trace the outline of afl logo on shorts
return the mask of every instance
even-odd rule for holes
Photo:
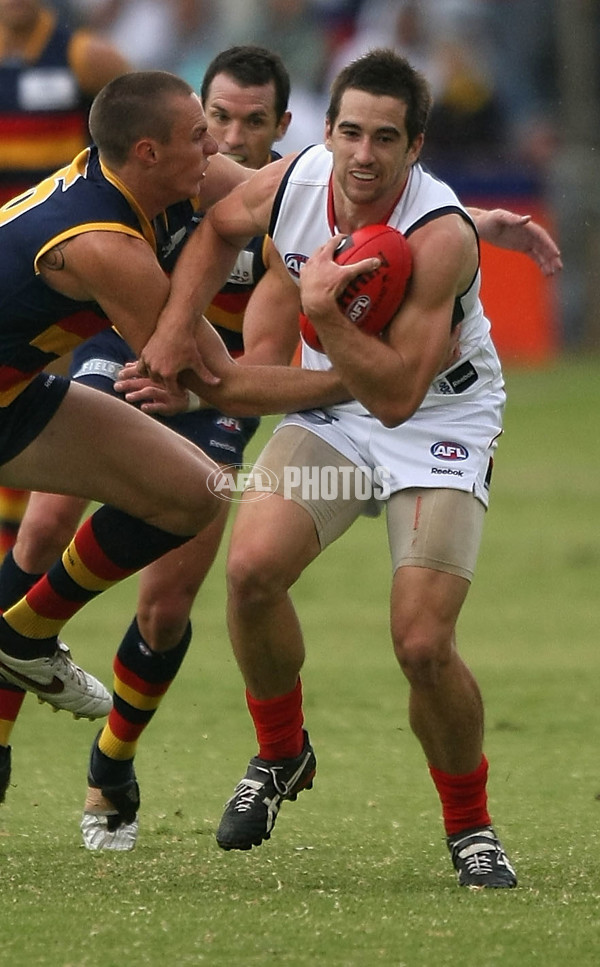
[[[241,433],[242,427],[241,422],[236,418],[224,416],[219,416],[215,422],[217,426],[220,426],[224,431]]]
[[[469,456],[468,450],[462,445],[456,442],[442,441],[434,444],[430,449],[431,453],[436,459],[448,461],[459,461],[466,460]]]

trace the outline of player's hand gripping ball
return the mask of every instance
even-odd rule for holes
[[[380,267],[369,273],[362,273],[352,280],[338,299],[338,303],[343,314],[364,332],[373,335],[379,335],[389,323],[402,303],[412,271],[412,253],[404,235],[389,225],[375,224],[359,229],[346,237],[337,248],[333,258],[341,265],[355,263],[369,257],[378,257],[381,262]],[[324,351],[313,325],[305,314],[300,313],[300,331],[305,342],[314,350]]]

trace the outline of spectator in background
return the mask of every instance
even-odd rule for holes
[[[328,36],[313,4],[308,0],[263,0],[256,7],[256,15],[252,24],[248,24],[243,42],[261,45],[278,53],[286,64],[291,80],[290,109],[294,117],[294,124],[279,147],[283,153],[304,148],[307,144],[321,141],[323,137],[323,120],[325,104],[323,90],[328,48]],[[232,42],[237,42],[237,37],[231,37]]]
[[[336,48],[354,34],[357,17],[363,4],[363,0],[311,0],[311,4],[314,14],[326,35],[329,52],[332,55]]]
[[[92,98],[112,78],[130,69],[127,60],[110,45],[87,30],[71,28],[60,23],[58,12],[50,5],[34,0],[0,0],[0,205],[27,189],[70,160],[88,144],[87,115]],[[12,546],[28,497],[27,492],[0,487],[0,557]]]
[[[520,163],[533,167],[538,173],[546,169],[554,154],[556,146],[556,114],[559,96],[559,76],[556,43],[556,19],[553,5],[544,0],[522,0],[517,4],[509,0],[486,0],[490,36],[494,38],[490,61],[507,120],[507,137],[513,153],[517,155]]]
[[[486,0],[496,47],[496,75],[510,124],[508,139],[513,155],[523,175],[529,179],[556,225],[565,259],[565,270],[558,283],[558,316],[562,349],[574,351],[600,347],[600,326],[597,309],[596,273],[589,269],[598,260],[600,199],[597,186],[597,160],[600,125],[600,6],[596,3],[574,3],[564,0],[549,3],[545,0]]]
[[[247,42],[256,43],[275,51],[281,56],[289,72],[292,90],[298,85],[314,92],[320,92],[322,86],[325,63],[326,41],[325,33],[312,5],[309,0],[264,0],[256,6],[256,14],[253,22],[244,28],[248,33]],[[236,24],[231,24],[231,32],[236,34]]]
[[[387,0],[376,0],[368,5],[362,5],[357,15],[354,31],[348,39],[338,47],[329,63],[326,78],[327,88],[343,66],[370,50],[379,47],[386,42],[413,63],[416,69],[425,74],[434,93],[439,85],[434,75],[432,55],[433,43],[430,20],[423,9],[423,3],[416,0],[401,0],[391,3]]]
[[[60,23],[53,7],[35,0],[0,0],[0,205],[27,189],[64,164],[88,144],[87,114],[93,97],[113,77],[130,70],[129,62],[114,48],[88,30],[71,28]]]
[[[289,66],[293,84],[294,129],[303,126],[298,124],[297,104],[306,105],[307,122],[318,140],[323,136],[322,125],[310,116],[310,105],[314,103],[315,93],[319,95],[317,114],[320,119],[325,109],[323,83],[327,65],[334,50],[353,33],[357,14],[362,5],[361,0],[260,0],[202,0],[202,26],[180,53],[176,71],[198,89],[215,49],[223,49],[233,45],[252,43],[267,47],[277,52]],[[307,142],[297,133],[294,137],[302,148]],[[304,89],[313,97],[301,96]],[[299,85],[300,94],[296,95],[295,88]],[[88,4],[99,0],[85,0]]]
[[[481,54],[484,47],[481,26],[475,20],[465,25],[461,19],[460,23],[449,22],[447,29],[438,37],[433,55],[435,76],[439,86],[438,95],[433,104],[429,127],[428,146],[424,160],[436,166],[444,164],[447,175],[451,177],[453,167],[457,165],[469,169],[493,166],[504,163],[506,156],[506,128],[503,107],[487,57]]]
[[[78,0],[78,6],[89,24],[129,58],[136,69],[156,69],[175,70],[190,37],[194,37],[201,23],[206,19],[212,5],[210,0],[114,0]]]
[[[582,230],[583,225],[589,226],[596,220],[585,207],[593,200],[595,176],[588,180],[587,172],[595,169],[596,163],[570,125],[577,125],[567,91],[561,89],[567,76],[571,85],[586,56],[586,50],[581,50],[576,71],[568,54],[577,33],[580,18],[587,18],[586,42],[598,45],[592,59],[597,66],[600,47],[599,9],[597,4],[583,5],[569,17],[570,38],[565,37],[565,26],[560,30],[560,3],[549,4],[544,0],[522,0],[518,5],[506,0],[488,0],[496,45],[496,73],[509,120],[509,143],[523,175],[529,178],[555,220],[565,256],[565,270],[558,284],[560,340],[563,348],[578,350],[584,343],[589,264],[587,232]],[[589,107],[600,97],[600,86],[597,81],[591,97],[577,96],[580,104],[587,100]],[[594,138],[598,125],[585,124],[584,141]]]
[[[372,49],[387,45],[406,58],[426,77],[432,91],[433,103],[424,158],[429,164],[443,166],[444,177],[449,177],[455,164],[471,166],[480,163],[482,157],[496,159],[504,150],[504,126],[502,105],[491,67],[490,38],[486,13],[481,4],[472,0],[450,0],[442,5],[431,0],[374,0],[368,4],[363,3],[357,17],[355,34],[340,46],[330,63],[327,78],[329,83],[344,65]]]

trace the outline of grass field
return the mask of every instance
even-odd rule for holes
[[[591,359],[534,371],[509,370],[506,432],[497,457],[491,507],[477,574],[459,626],[460,647],[480,682],[486,704],[491,806],[495,822],[517,868],[521,883],[516,891],[472,892],[457,888],[444,841],[437,800],[418,747],[407,726],[407,689],[391,653],[387,626],[388,562],[384,522],[361,522],[300,580],[294,595],[305,629],[309,657],[304,672],[307,722],[320,764],[315,789],[283,807],[272,841],[247,854],[223,854],[213,841],[222,806],[256,746],[224,626],[223,554],[195,604],[195,641],[184,668],[142,742],[137,760],[143,802],[139,845],[132,854],[95,856],[82,849],[78,830],[89,746],[97,727],[27,701],[14,733],[14,785],[0,811],[1,964],[10,967],[128,967],[205,964],[220,967],[276,963],[298,967],[419,967],[461,965],[468,967],[596,967],[600,945],[600,594],[600,359]],[[134,580],[100,598],[69,624],[67,638],[80,662],[108,682],[111,657],[135,606]]]

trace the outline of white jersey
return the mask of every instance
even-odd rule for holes
[[[286,416],[282,425],[292,423],[310,430],[358,465],[385,468],[391,493],[409,487],[451,487],[472,492],[487,505],[492,456],[501,430],[505,393],[500,363],[491,339],[489,324],[479,299],[480,277],[479,269],[467,290],[456,300],[452,322],[461,324],[459,359],[434,379],[419,409],[402,425],[388,429],[357,401]],[[332,156],[323,145],[308,148],[293,163],[283,179],[274,204],[269,232],[292,277],[299,283],[300,268],[315,250],[339,232],[335,226],[331,184]],[[451,188],[426,171],[419,163],[414,165],[388,223],[408,236],[426,222],[454,211],[473,223]],[[302,366],[310,370],[324,370],[331,367],[330,358],[302,343]]]
[[[331,186],[332,155],[322,144],[308,149],[298,157],[286,174],[276,200],[271,219],[270,234],[292,277],[298,282],[300,267],[314,251],[338,232],[334,220]],[[480,276],[479,270],[469,288],[456,300],[455,319],[461,321],[460,359],[449,368],[450,381],[443,372],[433,382],[421,406],[437,405],[444,399],[450,401],[458,394],[479,394],[492,386],[497,390],[502,384],[501,368],[490,334],[490,324],[485,315],[479,298]],[[426,222],[450,212],[458,212],[470,222],[470,217],[451,188],[428,172],[418,163],[412,167],[405,189],[388,220],[389,224],[407,236]],[[302,341],[302,366],[312,370],[324,370],[332,366],[325,354],[312,349]],[[355,412],[361,404],[351,404]],[[362,406],[363,416],[367,412]]]

